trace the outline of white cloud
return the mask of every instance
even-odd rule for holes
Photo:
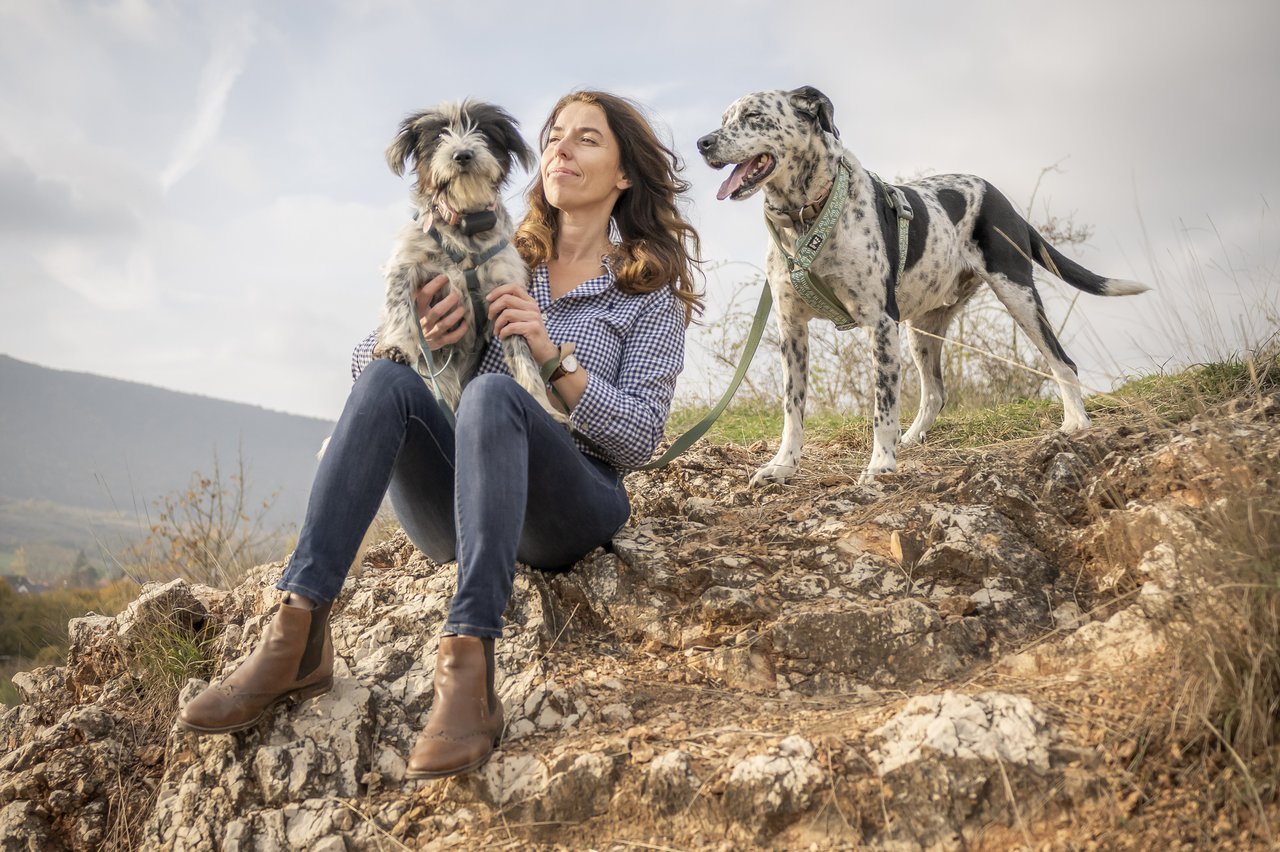
[[[240,18],[219,33],[214,42],[210,56],[203,69],[196,99],[196,113],[180,137],[170,161],[160,177],[160,184],[166,193],[196,165],[207,147],[214,141],[221,125],[232,88],[244,69],[254,39],[253,20],[247,15]]]

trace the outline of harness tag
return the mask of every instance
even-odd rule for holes
[[[808,249],[816,253],[821,247],[826,237],[820,233],[816,233],[812,235],[807,244]]]

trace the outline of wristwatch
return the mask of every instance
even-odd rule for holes
[[[560,345],[558,356],[542,367],[546,382],[553,383],[564,376],[577,372],[580,366],[574,353],[576,346],[573,342],[567,342]],[[551,364],[555,365],[553,370],[547,376],[546,369]]]

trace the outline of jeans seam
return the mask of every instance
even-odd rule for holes
[[[322,605],[327,602],[333,599],[303,584],[292,581],[286,582],[282,579],[276,586],[277,590],[300,594],[310,599],[318,605]]]
[[[493,628],[470,624],[465,622],[455,622],[447,620],[441,629],[441,633],[455,633],[461,635],[478,635],[484,638],[501,638],[502,632],[502,628]],[[479,633],[466,633],[462,630],[479,631]]]

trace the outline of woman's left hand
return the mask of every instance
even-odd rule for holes
[[[501,340],[516,334],[525,338],[535,359],[541,364],[558,355],[558,348],[550,339],[546,330],[541,310],[535,300],[523,286],[518,284],[504,284],[493,289],[487,296],[489,302],[488,317],[493,323],[493,329]]]

